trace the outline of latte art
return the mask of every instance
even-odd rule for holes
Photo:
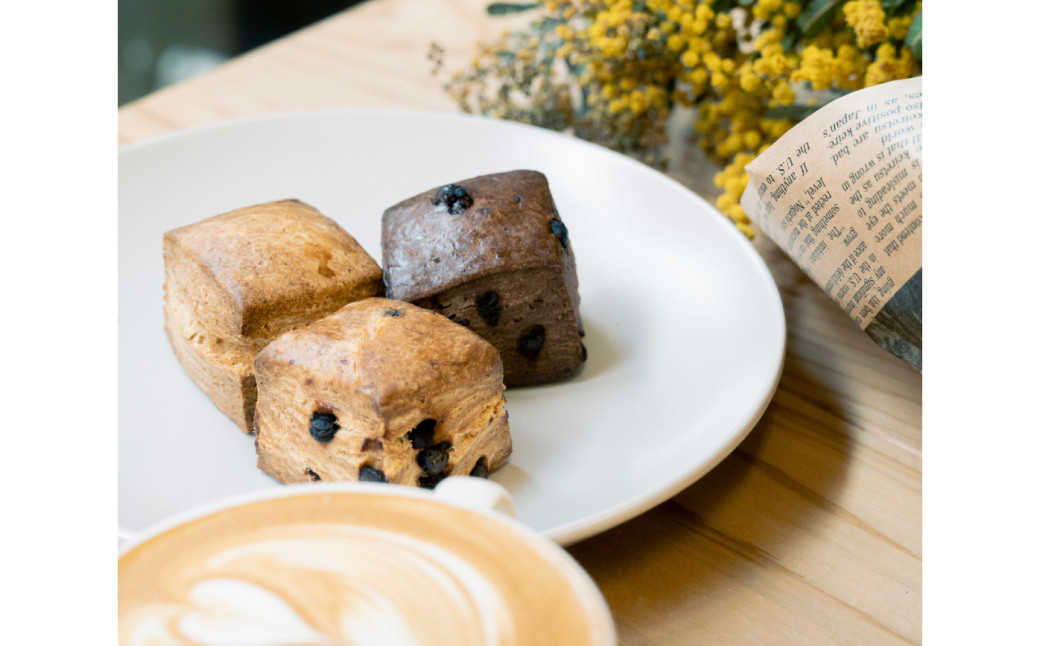
[[[326,494],[268,500],[225,511],[172,530],[129,551],[120,561],[120,643],[130,646],[172,645],[211,646],[387,645],[506,646],[540,643],[602,643],[586,634],[595,631],[595,610],[574,591],[572,578],[559,572],[558,556],[548,549],[542,552],[481,514],[404,497]],[[328,522],[338,516],[351,524]]]
[[[189,581],[175,580],[176,589],[187,591],[181,604],[160,603],[138,609],[152,639],[157,617],[165,617],[166,637],[204,646],[248,645],[253,646],[291,646],[302,643],[395,644],[440,644],[461,646],[516,643],[507,605],[490,580],[459,556],[423,540],[377,529],[324,524],[256,531],[257,537],[240,537],[252,542],[213,554],[191,572]]]
[[[227,646],[248,644],[252,646],[277,646],[308,643],[321,644],[331,641],[307,624],[284,599],[266,589],[251,583],[234,579],[208,579],[195,584],[189,589],[190,608],[177,608],[172,621],[164,627],[164,637],[171,639],[181,636],[191,642],[205,646]]]

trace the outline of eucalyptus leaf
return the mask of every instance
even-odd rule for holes
[[[765,118],[773,120],[791,119],[797,121],[802,120],[829,103],[852,92],[854,90],[835,88],[820,90],[813,90],[806,82],[796,87],[796,102],[789,105],[772,107],[767,109],[764,114]]]
[[[493,3],[487,6],[487,14],[497,16],[505,15],[527,11],[539,7],[541,3]]]
[[[918,59],[922,59],[922,35],[923,11],[915,17],[910,27],[903,45],[909,47],[912,54]]]
[[[832,21],[839,6],[843,4],[843,0],[812,0],[797,18],[796,22],[806,39],[814,38]]]
[[[916,0],[882,0],[882,6],[886,13],[891,16],[904,15],[908,13],[914,9],[916,5]]]
[[[783,120],[788,119],[796,121],[801,121],[817,110],[821,106],[812,106],[800,104],[790,104],[792,105],[778,106],[768,108],[763,115],[764,118],[770,120]]]

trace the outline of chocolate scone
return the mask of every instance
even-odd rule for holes
[[[342,228],[310,206],[297,200],[284,200],[239,209],[167,232],[163,239],[165,271],[165,331],[181,366],[223,412],[245,432],[251,431],[256,392],[253,364],[257,354],[269,341],[284,332],[305,325],[355,300],[383,294],[381,271],[375,260]]]
[[[382,218],[382,254],[387,295],[437,312],[487,339],[501,354],[507,387],[543,383],[573,376],[586,359],[579,308],[578,284],[572,242],[552,198],[545,175],[536,171],[518,170],[476,177],[428,191],[389,208]]]
[[[505,461],[512,449],[503,395],[502,362],[495,348],[475,334],[434,313],[400,301],[372,297],[349,305],[309,326],[286,333],[264,348],[255,362],[258,397],[254,422],[259,468],[283,483],[310,481],[377,481],[431,487],[448,475],[486,476]]]

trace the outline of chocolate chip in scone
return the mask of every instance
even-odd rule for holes
[[[426,476],[420,476],[418,483],[421,488],[432,489],[441,481],[447,477],[444,473],[440,475]]]
[[[535,325],[528,328],[519,338],[517,344],[517,350],[520,355],[530,360],[536,359],[545,344],[545,339],[546,329],[541,325]]]
[[[392,308],[388,308],[384,310],[384,316],[389,317],[399,317],[403,315],[403,313],[400,309]]]
[[[453,184],[449,184],[442,187],[438,190],[431,202],[436,206],[443,204],[447,206],[448,214],[457,215],[473,205],[473,198],[470,196],[465,187]]]
[[[493,291],[488,291],[481,295],[476,300],[476,307],[479,315],[489,327],[494,327],[498,325],[502,311],[501,301],[499,295]]]
[[[305,471],[308,476],[314,481],[320,481],[321,479],[319,475],[310,468],[306,468]]]
[[[433,441],[436,424],[436,420],[427,418],[422,421],[405,435],[411,442],[412,447],[416,449],[425,449],[433,446]]]
[[[369,466],[362,466],[359,471],[359,481],[364,482],[379,482],[386,483],[387,479],[383,471]]]
[[[335,415],[331,413],[324,413],[316,412],[311,415],[309,431],[312,438],[322,443],[326,443],[332,440],[335,434],[340,428]]]
[[[448,453],[451,448],[451,442],[442,442],[433,447],[425,449],[419,452],[417,459],[418,464],[422,470],[426,475],[439,475],[443,473],[447,466],[449,459]]]
[[[469,475],[473,477],[477,477],[487,479],[488,477],[488,469],[486,457],[481,457],[470,472]]]
[[[581,355],[581,359],[583,362],[587,360],[587,350],[583,343],[580,343]]]
[[[554,219],[550,221],[550,227],[551,231],[557,238],[562,246],[566,247],[568,243],[568,230],[562,221],[558,219]]]

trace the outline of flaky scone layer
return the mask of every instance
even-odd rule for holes
[[[502,464],[512,450],[504,404],[501,360],[492,346],[473,333],[439,315],[399,301],[373,298],[353,303],[314,324],[279,337],[262,351],[256,361],[258,396],[255,420],[258,467],[284,483],[311,480],[358,480],[364,466],[391,482],[415,485],[453,474],[469,475],[481,460],[490,471]],[[316,439],[310,431],[314,415],[333,416],[339,428],[327,443]],[[436,474],[424,469],[420,452],[430,447],[442,447],[447,454],[447,464]],[[426,421],[433,434],[417,447],[415,430]]]
[[[239,209],[166,232],[163,241],[165,272],[165,330],[175,354],[185,370],[221,410],[245,432],[251,432],[256,393],[253,363],[260,350],[281,333],[312,322],[349,302],[383,293],[380,268],[351,235],[311,206],[297,200],[283,200]]]

